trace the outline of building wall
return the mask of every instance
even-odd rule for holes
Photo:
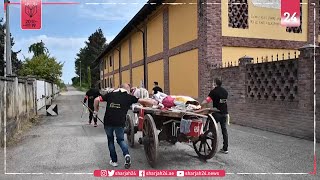
[[[133,68],[132,71],[132,85],[133,87],[137,87],[141,85],[140,84],[143,79],[143,66],[138,66],[140,67]]]
[[[163,14],[161,10],[157,15],[148,22],[147,27],[147,55],[150,56],[160,53],[163,51]]]
[[[148,90],[150,92],[152,92],[153,84],[154,81],[158,82],[160,87],[163,87],[164,85],[164,75],[163,64],[163,60],[158,60],[160,61],[153,62],[148,64],[148,85],[149,83]]]
[[[105,63],[104,70],[105,73],[109,73],[109,65],[108,56],[105,56],[104,59]]]
[[[122,71],[122,83],[130,83],[130,71],[128,70],[124,71]]]
[[[110,87],[115,87],[114,84],[114,75],[110,75],[109,78],[109,83]]]
[[[141,32],[137,32],[133,34],[131,38],[132,38],[131,40],[132,46],[131,44],[132,48],[132,61],[133,63],[143,59],[143,41],[142,34]]]
[[[195,39],[197,39],[197,34],[198,30],[197,25],[198,20],[197,9],[197,5],[195,4],[186,4],[182,5],[170,5],[169,8],[169,47],[170,49],[182,44],[186,43]],[[186,2],[195,3],[198,1],[194,0],[192,0]],[[177,3],[181,2],[184,3],[187,1],[183,0],[178,0]]]
[[[121,46],[121,63],[122,67],[129,65],[129,41],[127,40],[123,42]]]
[[[113,52],[114,69],[115,70],[119,69],[119,51],[115,50]]]
[[[196,49],[197,50],[193,50],[173,56],[172,55],[169,59],[169,73],[170,93],[176,95],[187,95],[196,98],[198,97],[198,50]]]
[[[221,3],[221,9],[222,17],[221,21],[222,25],[222,36],[243,37],[253,38],[270,39],[284,40],[299,41],[307,41],[308,35],[308,28],[307,30],[308,22],[308,4],[303,4],[302,7],[302,33],[294,33],[286,32],[286,28],[280,25],[281,18],[280,7],[281,6],[277,7],[270,5],[266,7],[267,5],[256,4],[255,6],[252,1],[253,0],[248,0],[248,29],[239,28],[235,28],[229,27],[228,6],[231,6],[226,3]],[[303,0],[303,3],[309,2],[307,0]]]
[[[120,84],[119,73],[115,73],[117,74],[114,74],[114,87],[117,88],[118,88]]]
[[[166,92],[171,94],[180,92],[179,88],[184,87],[182,81],[175,81],[179,76],[173,78],[176,73],[182,70],[173,68],[180,65],[184,62],[178,57],[180,53],[193,54],[194,49],[198,49],[197,54],[198,61],[196,62],[198,80],[190,84],[199,83],[193,90],[185,90],[186,95],[202,98],[206,96],[211,87],[208,81],[210,78],[209,70],[212,65],[221,63],[225,64],[230,61],[238,63],[238,58],[245,55],[257,58],[261,62],[262,57],[269,56],[267,60],[271,60],[271,55],[279,54],[279,59],[282,60],[282,53],[284,53],[284,59],[288,59],[288,53],[294,57],[294,49],[303,46],[307,40],[308,36],[307,22],[310,11],[306,5],[303,5],[302,33],[293,33],[286,32],[286,28],[280,26],[272,21],[278,21],[279,15],[279,10],[271,7],[258,7],[249,0],[248,10],[249,14],[248,19],[248,29],[242,29],[229,27],[228,16],[228,4],[220,0],[204,0],[205,4],[200,6],[195,4],[173,5],[165,5],[158,8],[152,15],[148,16],[148,22],[146,23],[147,35],[147,63],[153,63],[161,59],[163,65],[158,67],[158,72],[162,69],[164,78],[162,87]],[[122,71],[128,71],[129,77],[128,84],[131,80],[134,86],[139,86],[143,76],[143,56],[142,33],[134,29],[124,39],[119,45],[121,48],[121,57]],[[148,89],[152,88],[152,84],[154,80],[154,65],[148,65],[147,72]],[[193,57],[186,57],[184,61],[186,68],[190,65],[185,62],[194,61]],[[199,2],[195,0],[188,1],[184,0],[174,2],[193,3]],[[109,67],[109,74],[118,73],[118,71],[112,73],[113,67]],[[116,59],[116,55],[114,58],[114,65],[117,66]],[[256,21],[264,23],[265,24],[255,24]],[[146,27],[140,26],[140,30]],[[127,79],[124,76],[122,80]],[[298,56],[299,52],[295,55]]]
[[[244,56],[249,56],[254,58],[254,62],[262,62],[262,58],[264,62],[269,61],[271,61],[272,56],[273,56],[273,60],[276,60],[278,54],[279,61],[280,60],[285,59],[289,59],[289,52],[290,54],[290,58],[294,58],[296,52],[296,56],[299,56],[300,52],[296,50],[279,49],[261,48],[257,48],[237,47],[222,47],[222,61],[223,65],[233,62],[233,65],[238,65],[238,59]]]
[[[191,4],[193,5],[169,6],[163,6],[158,8],[152,15],[148,16],[148,22],[146,23],[147,37],[147,74],[148,90],[152,90],[154,81],[158,81],[160,86],[164,89],[170,86],[169,75],[169,69],[166,70],[165,67],[169,68],[169,58],[174,60],[171,63],[179,65],[186,63],[186,61],[197,63],[198,55],[193,50],[197,48],[197,33],[198,29],[197,22],[197,4]],[[114,50],[113,62],[113,66],[108,68],[109,72],[106,71],[108,75],[112,75],[116,73],[121,73],[122,78],[122,82],[128,82],[132,79],[132,86],[140,86],[141,82],[143,79],[143,50],[142,33],[133,28],[133,31],[120,43],[121,49],[121,64],[122,68],[120,72],[116,69],[118,65],[117,60],[118,58]],[[186,92],[183,94],[197,97],[198,92],[197,88],[193,88],[190,92]],[[178,80],[175,85],[168,89],[167,93],[180,87],[182,86],[182,83]],[[191,65],[186,68],[188,69],[191,67],[192,74],[196,74],[195,72],[196,66]],[[194,84],[199,82],[195,79],[199,76],[195,75],[191,83]],[[115,75],[114,82],[117,85],[116,79],[118,75]],[[194,0],[191,0],[190,3],[195,3],[198,1]],[[144,29],[144,27],[140,25],[139,29]],[[186,55],[178,56],[182,53],[186,53]],[[171,71],[180,71],[173,68]],[[165,26],[164,22],[165,18],[167,21]],[[171,80],[176,81],[175,77]],[[185,1],[176,1],[179,2],[187,2]],[[165,81],[166,76],[169,78]],[[187,24],[189,28],[185,28]],[[132,77],[130,75],[132,70]],[[180,78],[178,74],[177,78]],[[113,72],[113,67],[115,71]]]

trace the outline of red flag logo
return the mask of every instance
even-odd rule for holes
[[[21,0],[21,28],[24,30],[40,30],[42,26],[42,0]]]

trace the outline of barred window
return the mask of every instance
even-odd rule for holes
[[[298,27],[288,27],[286,28],[286,32],[293,33],[302,33],[302,3],[301,5],[302,1],[303,0],[300,0],[300,26]]]
[[[228,25],[229,27],[236,28],[248,29],[249,28],[248,19],[248,5],[247,0],[228,0],[228,20],[229,18]]]

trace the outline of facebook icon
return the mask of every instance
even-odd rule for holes
[[[145,171],[143,170],[139,170],[139,177],[144,177],[145,175]]]

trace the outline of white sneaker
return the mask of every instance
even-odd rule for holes
[[[118,165],[118,163],[114,162],[113,163],[111,159],[109,163],[109,164],[114,167],[117,167]]]

